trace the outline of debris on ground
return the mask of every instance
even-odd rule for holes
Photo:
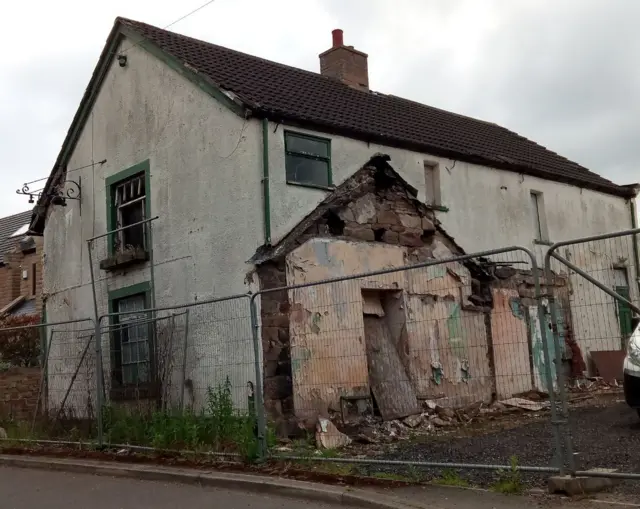
[[[606,381],[603,377],[597,376],[575,380],[569,389],[571,394],[580,393],[605,393],[613,391],[620,391],[620,385],[617,380]],[[573,399],[571,395],[569,399]]]
[[[339,431],[335,425],[328,418],[319,417],[316,426],[316,444],[319,449],[337,449],[348,445],[353,441],[347,435]]]
[[[415,428],[421,425],[424,419],[422,415],[420,414],[416,414],[418,415],[414,415],[406,417],[403,421],[404,424],[411,428]]]
[[[439,404],[434,401],[430,399],[426,399],[422,402],[422,406],[426,408],[428,410],[435,410],[437,407],[438,405]]]
[[[440,427],[444,427],[451,426],[453,422],[447,421],[439,417],[436,417],[431,420],[434,426]]]
[[[540,411],[544,409],[549,407],[549,402],[537,402],[522,398],[511,398],[500,402],[506,406],[520,408],[529,411]]]
[[[453,408],[447,404],[443,397],[421,400],[422,412],[404,418],[384,421],[382,417],[371,412],[365,415],[351,416],[348,422],[343,422],[338,414],[331,417],[356,445],[367,446],[376,449],[385,445],[409,440],[422,436],[438,435],[455,433],[459,429],[493,421],[505,420],[505,425],[519,414],[532,418],[539,417],[540,413],[550,410],[549,394],[533,389],[503,400],[496,400],[491,403],[476,401],[465,406]],[[611,394],[616,387],[614,383],[609,384],[600,377],[589,377],[569,388],[569,403],[575,406],[594,398],[600,393]],[[317,441],[323,440],[327,432],[317,435]]]

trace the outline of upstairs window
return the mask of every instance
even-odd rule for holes
[[[549,242],[545,210],[543,193],[536,191],[531,191],[530,194],[531,204],[531,208],[533,219],[533,224],[535,240],[539,242],[547,243]]]
[[[424,163],[425,185],[425,204],[436,207],[441,205],[439,164],[425,161]]]
[[[143,224],[135,225],[145,220],[146,198],[145,174],[141,173],[114,185],[113,192],[113,203],[116,214],[116,229],[124,228],[117,233],[116,238],[116,250],[132,249],[133,248],[146,249],[145,229]]]
[[[287,183],[326,188],[332,186],[330,151],[330,140],[291,132],[285,132],[285,162]]]

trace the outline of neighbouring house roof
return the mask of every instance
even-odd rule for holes
[[[5,254],[15,241],[19,240],[20,236],[26,234],[32,215],[32,211],[28,211],[1,218],[0,219],[0,263],[5,263],[4,256]]]
[[[425,217],[431,217],[437,231],[449,242],[455,253],[461,255],[466,253],[443,228],[433,214],[431,208],[416,198],[418,191],[405,180],[389,163],[390,157],[385,154],[376,154],[360,169],[334,189],[317,207],[306,216],[287,234],[274,245],[264,245],[258,248],[256,252],[248,262],[257,265],[282,257],[297,247],[299,240],[308,229],[329,212],[344,207],[376,189],[393,188],[401,192],[400,196],[409,202]]]
[[[0,317],[4,317],[5,315],[18,316],[33,315],[37,314],[36,304],[36,300],[34,299],[27,300],[25,296],[19,296],[0,310]]]
[[[107,69],[106,65],[116,56],[114,50],[121,33],[142,40],[135,43],[160,53],[171,61],[172,66],[204,88],[215,88],[222,97],[249,110],[255,116],[293,123],[366,141],[404,148],[535,176],[628,198],[637,195],[636,186],[620,186],[534,142],[498,125],[446,111],[392,95],[354,89],[333,78],[260,58],[125,18],[117,18],[68,134],[45,189],[57,184],[69,154]],[[48,205],[46,198],[39,200],[31,227],[35,232],[42,229],[43,208]]]

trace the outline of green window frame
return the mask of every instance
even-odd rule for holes
[[[152,322],[146,324],[148,359],[148,380],[135,384],[127,383],[124,379],[123,348],[123,328],[119,327],[122,322],[121,318],[118,314],[118,303],[122,300],[139,296],[144,296],[144,310],[150,309],[152,303],[150,282],[144,282],[108,292],[108,304],[110,331],[110,363],[111,371],[109,377],[111,381],[111,396],[115,399],[128,399],[144,397],[153,397],[156,391],[154,391],[156,376],[155,341],[155,328]],[[141,310],[140,314],[146,315],[146,318],[150,320],[153,312]]]
[[[331,164],[331,140],[292,131],[285,131],[285,160],[286,180],[288,184],[319,188],[324,189],[329,189],[333,187]]]
[[[113,175],[106,177],[105,181],[106,191],[107,223],[107,231],[110,232],[118,228],[118,210],[115,204],[115,200],[118,186],[122,184],[128,180],[138,176],[143,176],[145,188],[144,215],[144,219],[148,219],[151,217],[150,196],[150,161],[148,159],[123,170]],[[110,233],[107,240],[108,241],[109,257],[115,253],[118,239],[118,234]],[[150,248],[150,241],[148,228],[144,227],[145,243],[148,251]]]

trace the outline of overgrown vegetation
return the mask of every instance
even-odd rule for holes
[[[38,366],[40,361],[41,345],[40,328],[36,327],[28,327],[40,323],[40,318],[36,315],[25,315],[21,316],[7,316],[0,319],[0,362],[5,370],[11,367],[31,367]],[[26,327],[23,329],[14,329],[18,327]]]
[[[189,450],[199,452],[213,451],[238,453],[247,460],[252,461],[258,457],[259,450],[256,421],[252,412],[239,412],[234,408],[230,382],[228,377],[223,385],[208,389],[206,407],[199,412],[173,410],[142,412],[138,410],[133,412],[121,407],[107,407],[103,413],[106,443],[115,444],[147,446],[162,449]]]
[[[446,486],[465,487],[469,487],[469,482],[461,477],[459,473],[452,469],[445,469],[442,473],[441,477],[435,479],[431,482],[434,484]]]
[[[522,480],[517,456],[513,455],[510,459],[510,468],[506,470],[504,469],[498,470],[498,480],[490,487],[493,491],[506,494],[521,494],[524,490],[524,486]]]

